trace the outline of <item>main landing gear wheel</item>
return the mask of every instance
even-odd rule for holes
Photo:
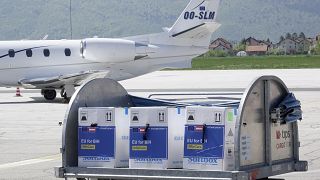
[[[55,90],[42,90],[42,93],[45,99],[48,100],[54,100],[55,99],[57,94]]]

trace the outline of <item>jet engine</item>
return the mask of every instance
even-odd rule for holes
[[[147,52],[148,46],[147,44],[139,43],[129,40],[121,39],[99,38],[92,38],[88,39],[84,39],[81,43],[81,54],[83,58],[90,61],[101,62],[118,63],[132,61],[140,59],[148,56]]]

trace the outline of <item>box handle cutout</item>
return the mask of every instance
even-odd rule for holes
[[[91,127],[97,127],[99,125],[97,123],[93,123],[92,122]]]

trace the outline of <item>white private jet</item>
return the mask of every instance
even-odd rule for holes
[[[42,40],[4,41],[0,42],[0,86],[7,87],[13,87],[20,86],[29,89],[41,89],[41,92],[45,99],[52,100],[56,98],[56,90],[61,89],[61,96],[67,99],[70,98],[75,91],[75,87],[89,80],[96,78],[110,78],[118,81],[128,79],[148,73],[166,68],[186,68],[191,67],[191,62],[193,58],[198,56],[207,52],[212,33],[221,26],[216,21],[216,17],[220,0],[191,0],[183,12],[175,23],[171,28],[164,28],[162,33],[120,38],[91,38],[80,40]]]

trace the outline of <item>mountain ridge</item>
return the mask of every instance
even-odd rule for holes
[[[276,0],[222,0],[221,6],[218,15],[218,20],[222,25],[220,29],[216,32],[213,37],[221,37],[231,40],[236,40],[240,41],[243,38],[251,36],[260,39],[265,39],[269,38],[273,41],[278,41],[279,37],[288,32],[303,32],[308,36],[313,37],[320,32],[320,12],[317,7],[320,7],[320,0],[284,0],[280,1]],[[104,37],[120,37],[150,33],[161,32],[161,27],[169,27],[173,24],[187,4],[190,0],[96,0],[92,1],[80,0],[72,0],[73,38],[78,39],[95,36]],[[69,6],[69,1],[53,0],[2,0],[0,3],[0,21],[2,25],[0,28],[0,40],[40,39],[48,33],[50,39],[70,39]]]

